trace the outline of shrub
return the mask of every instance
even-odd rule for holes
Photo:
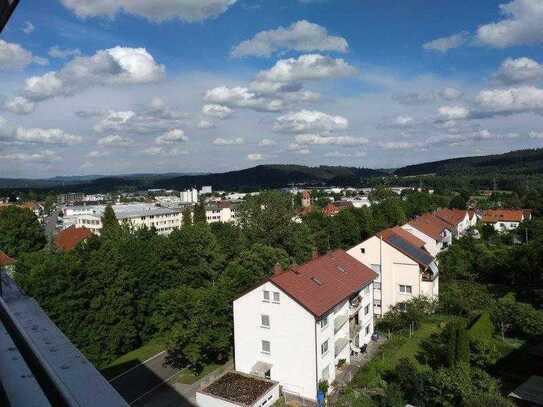
[[[481,314],[469,329],[468,332],[470,340],[475,341],[480,341],[489,340],[493,338],[494,332],[494,328],[491,317],[490,313],[485,311]]]

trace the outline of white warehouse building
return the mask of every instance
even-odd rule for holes
[[[351,361],[351,354],[359,354],[361,346],[369,342],[373,333],[373,281],[377,274],[342,250],[336,250],[302,265],[284,271],[276,267],[274,275],[258,286],[235,300],[233,306],[234,312],[235,368],[239,372],[260,376],[280,383],[283,392],[312,401],[316,400],[319,382],[324,380],[331,384],[336,378],[336,367],[341,360],[347,363]]]

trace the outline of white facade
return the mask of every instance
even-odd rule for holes
[[[255,366],[262,365],[269,366],[269,378],[280,383],[284,392],[312,400],[316,399],[319,381],[326,380],[330,383],[334,381],[336,374],[336,366],[342,358],[348,363],[351,355],[351,344],[361,346],[369,342],[373,333],[373,291],[371,283],[354,296],[361,298],[352,304],[349,299],[344,300],[319,320],[299,303],[271,282],[267,282],[234,301],[235,367],[237,371],[250,374],[255,373]],[[270,300],[265,300],[265,291]]]
[[[188,190],[180,192],[180,197],[182,202],[185,203],[198,203],[198,190],[195,188],[193,188]]]
[[[423,232],[414,227],[408,223],[400,227],[419,239],[425,242],[424,248],[434,257],[442,250],[442,243],[437,241],[433,238],[427,235]]]
[[[129,204],[127,205],[116,205],[112,206],[119,223],[126,222],[135,228],[145,227],[150,228],[155,228],[158,234],[166,235],[170,233],[176,228],[182,228],[182,211],[178,210],[162,208],[150,205],[142,204]],[[76,217],[75,227],[85,227],[89,229],[94,233],[99,235],[103,226],[101,219],[104,213],[105,207],[95,207],[93,214],[84,214]]]
[[[374,236],[348,250],[347,253],[373,270],[380,275],[374,280],[374,312],[376,316],[382,316],[393,306],[399,303],[405,302],[416,296],[424,296],[437,298],[439,290],[439,276],[432,281],[426,281],[423,277],[421,266],[415,261],[376,236]]]

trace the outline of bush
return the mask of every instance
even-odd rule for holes
[[[477,319],[469,329],[468,332],[469,336],[472,341],[484,341],[492,339],[494,334],[494,327],[492,321],[491,316],[489,312],[483,312]]]

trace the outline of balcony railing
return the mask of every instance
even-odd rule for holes
[[[348,315],[341,315],[337,317],[336,317],[334,321],[334,332],[336,335],[347,322],[349,318]]]
[[[347,338],[340,338],[335,341],[334,350],[334,354],[336,358],[345,348],[349,343],[349,339]]]
[[[353,338],[361,331],[362,325],[359,323],[355,323],[357,322],[353,319],[350,323],[349,330],[350,328],[350,337]]]

